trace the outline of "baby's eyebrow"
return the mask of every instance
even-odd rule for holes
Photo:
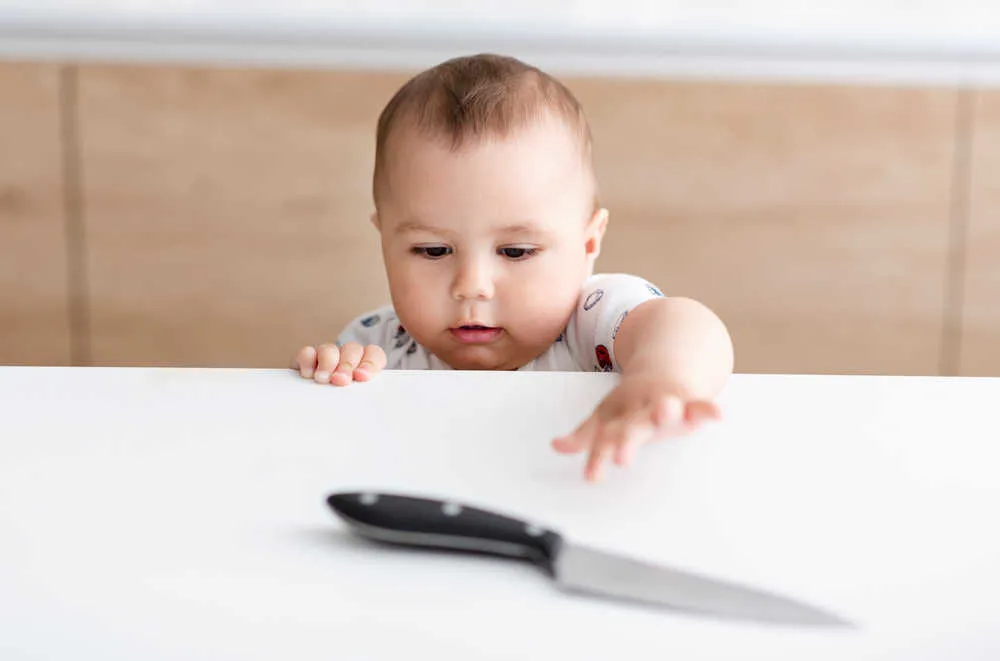
[[[543,238],[549,236],[550,232],[541,226],[531,223],[519,222],[496,228],[495,232],[506,235],[529,235]],[[441,235],[446,235],[452,232],[443,228],[436,227],[417,220],[407,220],[400,223],[396,226],[396,231],[400,233],[408,233],[423,232]]]
[[[406,232],[425,232],[441,234],[449,233],[446,230],[428,225],[422,222],[415,220],[408,220],[400,223],[396,228],[397,232],[405,233]]]
[[[546,236],[550,233],[540,226],[528,223],[517,223],[500,227],[498,232],[505,234],[528,234],[538,236]]]

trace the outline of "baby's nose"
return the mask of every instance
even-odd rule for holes
[[[453,287],[453,297],[459,300],[467,300],[471,299],[488,300],[494,297],[494,288],[492,276],[487,265],[474,263],[462,266],[457,273]]]

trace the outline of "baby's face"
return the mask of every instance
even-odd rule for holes
[[[414,339],[454,369],[512,370],[531,361],[558,339],[576,305],[582,283],[590,273],[604,232],[605,212],[594,213],[592,180],[574,133],[553,118],[507,137],[464,145],[459,151],[409,130],[394,136],[377,216],[392,301],[402,324]]]

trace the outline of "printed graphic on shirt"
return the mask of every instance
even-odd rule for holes
[[[661,291],[652,284],[648,284],[647,289],[655,296],[659,297],[663,297],[664,295]]]
[[[372,315],[365,318],[361,321],[362,326],[368,328],[372,327],[380,321],[380,316],[376,314],[377,315]]]
[[[598,367],[605,372],[609,372],[613,370],[613,366],[609,350],[605,345],[599,345],[595,348],[595,352],[598,363]]]
[[[558,343],[564,342],[565,336],[564,338],[565,334],[564,332],[559,334],[559,335],[555,341]]]
[[[411,355],[415,353],[417,351],[418,347],[417,343],[416,342],[412,342],[412,343],[407,350],[407,355]]]
[[[613,329],[612,336],[612,342],[616,339],[621,326],[626,317],[628,316],[629,312],[627,309],[626,311],[622,312],[617,321]]]
[[[402,325],[398,325],[394,335],[394,348],[399,349],[406,345],[409,340],[410,339],[406,333],[405,329]]]
[[[586,299],[583,306],[585,311],[590,311],[602,299],[604,295],[604,291],[601,289],[597,289],[591,293]]]

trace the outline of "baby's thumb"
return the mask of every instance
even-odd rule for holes
[[[583,443],[574,437],[561,437],[553,440],[552,443],[552,447],[558,452],[568,454],[576,453],[583,450]]]
[[[594,436],[597,424],[593,415],[582,423],[570,434],[556,438],[552,442],[552,446],[556,451],[566,454],[570,454],[582,451],[588,448],[592,437]]]
[[[690,424],[697,424],[709,420],[716,421],[721,419],[721,412],[718,406],[712,402],[693,402],[688,407],[685,416],[686,422]]]

